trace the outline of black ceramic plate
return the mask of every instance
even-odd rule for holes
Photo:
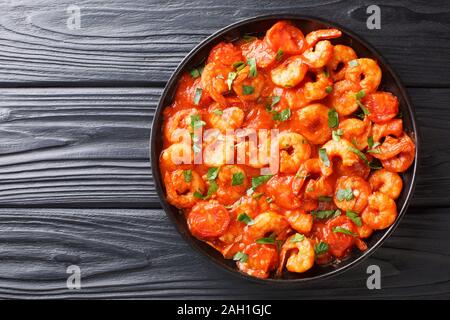
[[[259,282],[270,283],[298,283],[323,278],[341,273],[360,262],[374,252],[396,228],[406,211],[414,189],[419,148],[417,127],[410,101],[405,89],[397,76],[381,55],[372,47],[353,33],[338,25],[315,18],[296,15],[271,15],[251,18],[235,23],[222,29],[203,41],[189,53],[176,69],[167,84],[159,102],[153,121],[151,139],[151,159],[152,171],[156,189],[166,213],[185,239],[189,243],[211,261],[236,275]],[[171,103],[177,87],[177,81],[185,71],[197,66],[205,60],[211,48],[221,41],[233,41],[246,34],[262,35],[278,20],[289,20],[302,30],[304,34],[317,29],[335,27],[343,32],[342,37],[331,42],[349,45],[354,49],[359,57],[369,57],[378,61],[383,73],[382,83],[378,89],[391,92],[398,97],[404,125],[404,129],[416,143],[416,159],[413,165],[403,175],[404,188],[397,202],[398,212],[398,217],[394,224],[387,229],[373,234],[367,241],[368,250],[361,252],[355,250],[342,262],[326,266],[315,266],[307,272],[301,274],[286,272],[279,278],[273,278],[262,280],[251,277],[241,273],[237,269],[234,261],[224,259],[219,253],[208,245],[196,239],[189,233],[184,216],[173,206],[166,201],[164,188],[161,177],[159,165],[159,157],[162,150],[162,110]]]

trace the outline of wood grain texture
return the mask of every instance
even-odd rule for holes
[[[161,210],[117,210],[113,209],[81,210],[46,209],[0,209],[0,298],[9,298],[176,298],[230,299],[236,298],[271,299],[303,299],[348,298],[352,299],[373,298],[450,298],[450,246],[450,221],[449,208],[428,209],[425,215],[420,209],[411,209],[390,239],[370,258],[357,267],[339,276],[327,280],[295,287],[271,287],[243,280],[233,276],[207,262],[183,241]],[[367,290],[366,285],[366,267],[372,264],[379,265],[382,273],[381,290]],[[81,291],[66,289],[66,268],[74,263],[81,268]]]
[[[1,3],[0,8],[3,13],[0,19],[0,85],[6,86],[25,85],[75,85],[94,83],[108,85],[127,84],[151,85],[164,83],[181,60],[194,46],[211,34],[231,23],[256,15],[279,13],[296,13],[315,16],[339,23],[364,37],[385,55],[407,84],[413,86],[439,87],[450,86],[450,66],[448,62],[450,55],[450,7],[445,1],[377,1],[381,9],[381,30],[369,30],[366,26],[366,8],[374,2],[367,0],[354,2],[325,0],[313,1],[286,0],[281,3],[267,0],[239,2],[233,1],[179,0],[170,2],[159,0],[148,1],[126,0],[80,0],[75,3],[71,0],[8,0]],[[81,30],[72,30],[67,27],[68,7],[75,4],[81,9]]]
[[[0,89],[0,206],[107,207],[159,207],[158,198],[155,191],[148,156],[148,145],[153,115],[161,89],[132,88],[128,89],[110,88],[57,88],[53,89]],[[450,206],[450,201],[447,194],[450,189],[449,128],[450,115],[446,110],[450,102],[450,89],[421,89],[415,88],[410,90],[422,132],[422,161],[419,173],[418,184],[412,203],[417,206]]]

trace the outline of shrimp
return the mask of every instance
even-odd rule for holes
[[[376,61],[372,59],[366,58],[360,58],[352,61],[355,61],[355,63],[349,65],[345,73],[345,79],[359,84],[366,94],[376,91],[381,81],[382,72]]]
[[[391,158],[385,160],[381,160],[383,167],[388,170],[394,172],[403,172],[407,170],[411,166],[414,161],[415,155],[415,147],[414,143],[405,132],[404,134],[407,138],[407,145],[404,150],[399,153],[395,156]]]
[[[301,273],[305,272],[313,267],[315,259],[315,253],[313,243],[310,239],[304,237],[299,241],[296,240],[295,235],[293,235],[286,240],[282,247],[280,255],[280,264],[278,268],[277,274],[281,275],[283,267],[286,263],[286,269],[291,272]]]
[[[289,231],[289,224],[285,217],[279,214],[272,211],[268,211],[260,214],[253,220],[253,224],[246,226],[244,230],[243,243],[251,243],[261,238],[267,237],[271,235],[275,235],[276,239],[284,239]]]
[[[268,30],[264,39],[275,52],[279,51],[288,54],[293,55],[302,53],[304,49],[305,45],[305,38],[301,30],[286,21],[281,21],[276,23]]]
[[[376,123],[383,123],[392,119],[398,114],[399,106],[398,98],[389,92],[373,92],[365,96],[362,101],[365,106],[369,112],[368,116],[370,120]]]
[[[291,227],[295,230],[300,233],[308,233],[311,231],[313,224],[313,216],[305,211],[306,210],[285,210],[284,214]]]
[[[203,164],[204,164],[210,167],[218,167],[222,165],[227,164],[233,163],[234,155],[234,139],[230,139],[229,135],[221,134],[217,129],[213,129],[210,131],[205,131],[204,135],[203,148]]]
[[[172,172],[166,172],[164,179],[164,181],[166,188],[167,198],[168,202],[175,206],[179,208],[189,208],[193,206],[198,200],[194,195],[195,192],[198,192],[202,194],[205,190],[205,185],[200,175],[194,170],[190,170],[190,179],[186,179],[186,172],[183,170],[176,170]]]
[[[357,226],[357,232],[359,237],[363,239],[368,238],[372,235],[373,231],[373,229],[369,227],[365,224],[360,225],[362,226]]]
[[[292,184],[293,193],[298,194],[303,186],[307,179],[310,179],[306,185],[304,196],[313,199],[317,199],[321,196],[327,196],[333,194],[333,190],[334,184],[325,176],[326,170],[319,159],[316,158],[305,161],[301,166],[298,171]],[[318,174],[318,178],[314,178]]]
[[[232,70],[232,66],[226,66],[219,64],[215,62],[210,63],[206,64],[201,75],[201,82],[202,88],[206,89],[209,93],[212,99],[222,105],[226,106],[227,102],[223,94],[230,91],[227,81],[228,75]]]
[[[222,64],[226,66],[230,66],[237,61],[242,61],[242,54],[240,49],[231,43],[220,42],[212,48],[210,52],[207,60],[207,64],[211,63],[215,63]]]
[[[320,100],[324,98],[328,95],[327,88],[333,84],[332,80],[324,73],[322,69],[317,69],[314,71],[315,75],[315,81],[306,81],[303,88],[304,88],[303,93],[306,100],[311,101]]]
[[[349,61],[357,59],[357,56],[354,50],[350,47],[343,45],[335,45],[333,48],[333,52],[331,58],[327,64],[327,66],[330,72],[331,78],[335,81],[339,81],[344,79],[346,70],[348,66]]]
[[[368,201],[368,205],[362,213],[361,217],[364,224],[365,224],[370,228],[377,230],[385,229],[393,224],[397,216],[397,210],[395,202],[393,199],[383,193],[379,192],[375,192],[370,195]]]
[[[276,52],[269,46],[267,42],[263,40],[258,39],[248,43],[244,43],[241,47],[243,55],[248,59],[255,58],[257,67],[262,68],[266,68],[270,66],[274,63],[277,56]]]
[[[330,161],[330,165],[327,169],[327,175],[330,175],[332,173],[331,162],[332,159],[337,156],[341,158],[342,162],[342,165],[347,166],[351,166],[359,161],[359,157],[355,153],[350,150],[355,147],[347,140],[342,138],[338,141],[331,140],[324,144],[322,148],[326,150],[326,153]],[[326,166],[326,165],[321,157],[322,164]]]
[[[276,246],[272,245],[252,243],[252,244],[247,245],[243,251],[243,253],[247,255],[248,259],[244,262],[238,261],[237,264],[239,270],[251,276],[259,278],[267,278],[270,274],[271,271],[275,269],[278,263],[278,254]]]
[[[220,168],[218,174],[216,181],[218,185],[218,188],[216,194],[217,200],[224,205],[228,205],[232,204],[240,198],[242,194],[246,191],[248,186],[248,182],[246,174],[244,170],[240,167],[236,165],[225,165]]]
[[[188,109],[183,109],[178,111],[174,114],[169,117],[165,123],[163,130],[164,137],[168,142],[173,143],[179,142],[180,137],[177,133],[177,129],[187,130],[189,133],[193,133],[193,128],[191,125],[192,119],[191,121],[191,116],[197,115],[200,112],[194,108],[190,108]]]
[[[335,83],[332,91],[330,95],[330,103],[331,107],[337,111],[339,115],[344,116],[350,115],[356,111],[359,107],[357,100],[356,95],[359,91],[361,87],[356,83],[346,80],[342,80]]]
[[[398,198],[402,190],[403,184],[401,177],[397,173],[391,172],[385,169],[381,169],[374,172],[369,178],[369,182],[373,191],[378,191],[383,193],[394,199],[394,200]]]
[[[236,78],[233,83],[232,87],[234,91],[239,98],[244,101],[253,101],[259,98],[264,87],[265,81],[264,75],[259,71],[255,77],[249,77],[250,68],[251,67],[247,66],[239,72]]]
[[[396,137],[400,137],[403,132],[403,123],[402,119],[393,119],[388,122],[380,124],[376,123],[373,124],[372,129],[372,134],[374,142],[378,142],[383,138],[392,135]]]
[[[304,78],[308,70],[308,67],[301,56],[292,56],[286,60],[281,64],[270,71],[271,78],[272,82],[278,86],[282,87],[289,88],[293,87],[300,83]]]
[[[351,166],[347,166],[343,165],[342,161],[338,160],[333,163],[334,165],[334,169],[335,171],[337,176],[350,176],[354,175],[362,177],[365,180],[367,180],[371,170],[367,163],[361,159],[359,157],[358,162],[357,162]],[[369,154],[365,157],[369,158]]]
[[[300,208],[302,203],[301,201],[294,192],[292,188],[292,184],[295,178],[293,175],[289,175],[285,176],[276,175],[270,179],[267,183],[265,187],[267,195],[271,197],[278,206],[288,209],[295,209]]]
[[[309,158],[311,154],[311,147],[307,140],[301,135],[297,133],[284,131],[279,134],[277,138],[280,151],[280,171],[286,173],[296,173],[301,163]]]
[[[191,145],[183,143],[174,143],[167,148],[162,152],[160,160],[161,166],[167,170],[171,170],[180,169],[180,167],[184,169],[191,167],[194,161],[193,152]]]
[[[231,130],[239,128],[243,123],[245,115],[244,111],[241,108],[232,106],[224,109],[216,102],[209,106],[207,119],[213,129],[214,128],[219,129],[223,134],[227,130]]]
[[[321,104],[317,103],[306,106],[297,112],[298,121],[296,122],[297,130],[303,135],[313,144],[322,144],[327,141],[331,138],[331,130],[328,125],[328,116],[329,108]]]
[[[400,153],[404,151],[408,151],[414,148],[414,144],[409,136],[404,132],[399,138],[395,138],[390,136],[387,136],[382,144],[374,149],[372,153],[373,157],[382,160],[386,160],[394,157]]]
[[[351,176],[347,177],[345,176],[339,178],[336,183],[336,188],[334,196],[334,201],[337,207],[342,210],[347,211],[353,211],[359,213],[366,207],[368,200],[372,190],[368,182],[367,182],[362,178],[358,176]]]
[[[314,46],[318,41],[323,40],[336,38],[340,37],[342,34],[341,30],[335,29],[321,29],[310,32],[306,35],[305,39],[309,47]]]
[[[302,56],[306,64],[311,68],[322,68],[328,63],[332,56],[333,52],[333,47],[331,43],[326,40],[317,42],[316,46],[312,46],[305,51]]]
[[[371,122],[366,116],[363,121],[355,118],[350,118],[343,121],[339,123],[339,129],[341,129],[343,133],[342,137],[352,142],[357,148],[357,149],[361,150],[365,149],[368,145],[368,138],[371,132]]]
[[[309,104],[310,101],[305,97],[304,91],[304,87],[297,87],[299,88],[285,89],[285,95],[287,103],[290,109],[293,110],[300,109],[304,107]]]

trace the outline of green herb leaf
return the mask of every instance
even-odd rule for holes
[[[345,189],[338,189],[336,193],[336,197],[338,201],[341,201],[345,200],[349,201],[353,199],[354,198],[353,194],[353,190],[349,187]]]
[[[333,130],[332,133],[332,139],[335,141],[340,141],[341,137],[343,134],[343,130],[341,129],[336,129],[338,130]]]
[[[246,263],[248,260],[248,255],[244,253],[239,251],[240,252],[238,252],[233,256],[233,260],[236,261],[238,261],[242,263]]]
[[[288,107],[287,109],[284,109],[280,112],[273,111],[273,119],[276,120],[281,121],[285,121],[289,119],[291,115],[291,111]]]
[[[368,164],[368,161],[366,155],[362,152],[356,148],[354,147],[348,147],[348,150],[354,153],[367,164]]]
[[[202,96],[202,89],[200,88],[196,88],[195,93],[194,100],[194,104],[197,105],[198,105]]]
[[[355,67],[359,65],[357,60],[355,59],[356,60],[352,60],[348,62],[348,65],[351,67]]]
[[[252,177],[252,189],[255,189],[262,184],[268,181],[273,175],[260,175],[262,176],[258,176]]]
[[[243,94],[245,95],[249,95],[254,93],[254,87],[252,86],[244,85],[242,86]]]
[[[196,78],[200,77],[201,73],[200,73],[199,69],[195,68],[191,70],[190,73],[190,74],[192,78]]]
[[[369,149],[372,149],[374,144],[374,141],[373,136],[369,136],[367,139],[367,141]]]
[[[237,220],[244,223],[248,225],[250,225],[254,224],[254,220],[249,216],[245,213],[242,213],[238,215]]]
[[[235,72],[229,72],[227,80],[228,89],[231,90],[233,82],[237,76],[237,73]]]
[[[251,58],[247,60],[247,64],[248,64],[250,68],[249,72],[249,76],[252,77],[256,77],[257,75],[257,69],[256,62],[256,58]]]
[[[352,211],[346,211],[346,216],[352,220],[357,226],[361,227],[362,225],[362,221],[358,214],[356,212]]]
[[[206,124],[205,122],[201,120],[201,118],[199,114],[194,114],[196,115],[191,115],[190,118],[191,122],[190,125],[192,128],[193,129],[199,128],[205,125]]]
[[[202,146],[196,143],[195,144],[194,142],[193,147],[194,154],[196,154],[200,153],[202,149],[201,147]]]
[[[258,244],[275,244],[275,238],[273,237],[265,237],[263,238],[257,239],[256,242]]]
[[[326,152],[326,149],[322,148],[317,152],[319,152],[319,156],[321,160],[324,164],[325,166],[330,167],[331,165],[330,161]]]
[[[276,54],[276,61],[280,62],[279,61],[283,58],[283,56],[284,53],[282,49],[278,49],[277,53]]]
[[[291,238],[291,242],[293,242],[294,243],[303,241],[305,238],[305,236],[303,234],[297,233]]]
[[[241,185],[243,184],[245,177],[243,173],[241,172],[236,172],[238,173],[234,173],[232,177],[232,186]]]
[[[369,111],[365,106],[360,100],[356,100],[356,101],[358,105],[361,109],[363,111],[364,115],[368,115],[369,113]]]
[[[195,191],[193,195],[194,195],[194,197],[198,199],[202,199],[204,198],[203,193],[202,195],[199,191]]]
[[[251,42],[257,39],[257,37],[249,35],[244,35],[243,38],[244,41],[247,42]]]
[[[207,199],[208,198],[218,190],[218,184],[213,180],[212,179],[209,183],[209,185],[206,198],[204,199]]]
[[[361,91],[357,92],[355,96],[357,100],[358,100],[362,99],[365,95],[365,91],[363,90],[359,90]]]
[[[327,94],[328,92],[328,94],[331,93],[333,91],[333,87],[331,86],[327,86],[325,90]]]
[[[216,179],[220,169],[219,167],[210,167],[209,169],[208,167],[207,175],[207,179],[211,181],[211,180],[215,180]]]
[[[335,227],[331,230],[335,233],[340,233],[348,235],[355,237],[358,235],[349,230],[345,228],[338,226],[336,227]]]
[[[192,170],[184,170],[183,173],[185,182],[187,182],[187,183],[191,182],[192,178]]]
[[[318,200],[321,202],[330,202],[332,201],[332,197],[326,196],[319,196]]]
[[[339,117],[337,111],[334,109],[330,109],[328,112],[328,124],[329,128],[334,128],[338,126],[339,124]]]
[[[270,107],[273,107],[280,101],[281,97],[282,96],[274,96],[273,95],[272,100]]]
[[[237,61],[233,63],[232,66],[234,68],[238,71],[239,71],[245,67],[246,66],[245,62],[241,61]]]
[[[341,215],[341,211],[339,209],[337,210],[317,210],[311,211],[311,213],[315,218],[320,219],[327,219],[336,217],[340,215]]]
[[[224,112],[220,109],[217,109],[213,110],[213,113],[216,115],[221,116],[223,113]]]
[[[320,242],[314,246],[314,250],[316,255],[317,256],[321,255],[327,252],[329,248],[329,245],[327,243],[320,241],[322,242]]]

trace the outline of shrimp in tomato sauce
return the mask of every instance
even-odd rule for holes
[[[336,43],[342,32],[335,28],[316,30],[305,33],[292,22],[283,20],[275,23],[261,36],[245,36],[232,42],[223,41],[216,44],[204,58],[203,64],[186,71],[179,79],[173,101],[165,108],[162,132],[163,148],[159,160],[167,201],[184,215],[190,233],[222,254],[224,258],[234,260],[239,271],[250,276],[260,278],[279,277],[286,273],[300,273],[345,259],[354,250],[364,251],[369,246],[364,242],[373,234],[394,224],[398,216],[396,200],[401,198],[403,186],[402,174],[414,164],[416,150],[413,136],[405,132],[400,112],[402,102],[392,93],[382,90],[382,71],[376,60],[359,55],[352,47]]]

